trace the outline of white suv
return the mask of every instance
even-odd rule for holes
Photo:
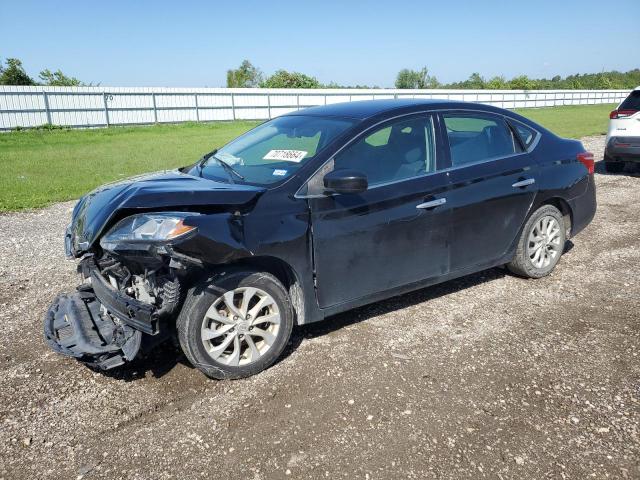
[[[640,162],[640,87],[637,87],[616,109],[610,113],[610,121],[606,141],[605,158],[605,167],[608,172],[619,172],[623,170],[625,162],[631,161]]]

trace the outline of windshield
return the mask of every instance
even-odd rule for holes
[[[270,184],[280,181],[294,174],[302,165],[311,160],[338,135],[354,125],[355,121],[338,118],[326,118],[296,115],[279,117],[261,125],[232,141],[219,150],[203,164],[202,175],[204,177],[243,183]],[[229,166],[235,173],[230,171]]]

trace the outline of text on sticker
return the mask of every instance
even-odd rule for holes
[[[269,160],[275,160],[288,161],[298,163],[306,156],[308,152],[304,151],[294,150],[270,150],[262,159]]]

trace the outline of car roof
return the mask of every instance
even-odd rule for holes
[[[399,110],[411,111],[412,109],[419,110],[425,107],[431,108],[436,107],[444,108],[445,107],[458,108],[462,105],[470,105],[470,102],[466,102],[434,99],[386,99],[382,100],[367,100],[337,103],[307,108],[286,115],[301,115],[322,116],[345,117],[362,120],[392,111]],[[490,110],[491,109],[481,104],[473,103],[474,107]]]

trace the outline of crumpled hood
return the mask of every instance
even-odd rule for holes
[[[145,212],[155,208],[161,210],[174,208],[194,207],[194,211],[203,206],[239,206],[250,202],[266,190],[264,188],[245,185],[223,183],[182,173],[177,170],[147,174],[135,177],[122,181],[104,185],[82,197],[74,208],[70,232],[73,246],[75,251],[84,251],[93,244],[113,217],[122,209],[140,209]]]

